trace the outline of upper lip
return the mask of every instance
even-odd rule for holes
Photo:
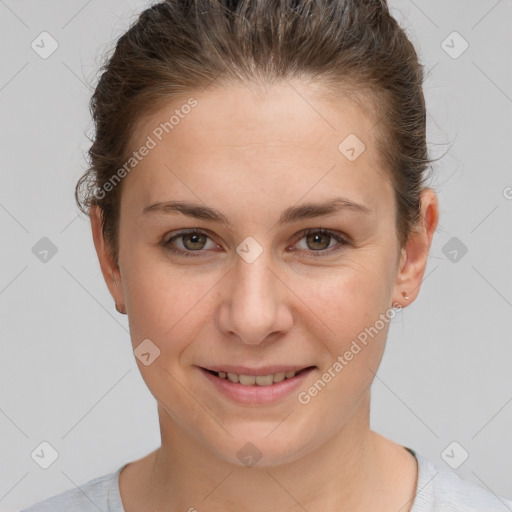
[[[263,376],[273,374],[280,372],[299,371],[312,366],[313,365],[273,365],[257,368],[251,368],[246,366],[232,365],[210,365],[207,367],[202,367],[202,368],[216,372],[222,371],[228,373],[232,373],[240,375],[246,375]]]

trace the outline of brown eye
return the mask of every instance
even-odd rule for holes
[[[195,233],[189,233],[181,236],[184,245],[186,249],[194,251],[195,250],[199,250],[203,248],[206,243],[208,237],[202,233],[198,233],[194,232]]]
[[[327,249],[333,236],[323,233],[316,232],[312,234],[308,234],[306,238],[307,240],[308,246],[314,250],[322,250]]]
[[[330,255],[342,249],[348,245],[352,245],[350,241],[334,232],[320,228],[316,229],[310,229],[301,233],[302,237],[299,241],[305,240],[305,247],[299,247],[299,249],[304,251],[310,255],[315,257],[326,256]],[[331,244],[333,241],[338,243]]]
[[[162,244],[165,250],[182,256],[200,256],[205,253],[208,252],[207,249],[215,249],[217,245],[206,232],[198,229],[190,230],[189,231],[181,232],[163,241]],[[208,247],[208,241],[210,241],[210,247]]]

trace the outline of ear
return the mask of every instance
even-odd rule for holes
[[[418,226],[416,226],[410,234],[406,245],[401,249],[401,253],[399,267],[393,295],[393,304],[399,304],[403,307],[407,306],[415,300],[419,292],[426,266],[433,236],[437,227],[439,218],[439,209],[437,196],[432,189],[426,188],[420,193],[421,211],[421,215]],[[409,298],[405,299],[403,291]]]
[[[125,304],[120,270],[113,258],[111,247],[104,238],[102,231],[102,210],[97,206],[91,206],[89,214],[91,222],[92,233],[95,247],[104,279],[116,305],[116,309],[121,313],[126,313]]]

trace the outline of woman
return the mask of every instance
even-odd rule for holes
[[[512,509],[512,502],[463,480],[415,452],[369,429],[370,387],[383,356],[390,319],[418,296],[439,214],[436,193],[424,185],[429,161],[425,136],[425,106],[422,88],[423,72],[415,50],[382,1],[253,1],[175,0],[149,7],[119,40],[91,100],[96,134],[90,153],[92,166],[77,185],[77,201],[89,216],[102,273],[119,312],[128,315],[133,349],[144,381],[157,401],[162,442],[157,450],[106,475],[26,509],[31,512],[71,510],[136,511],[370,511],[495,511]]]

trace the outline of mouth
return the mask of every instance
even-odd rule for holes
[[[253,369],[238,367],[225,367],[221,369],[200,368],[205,371],[221,380],[226,380],[234,384],[239,384],[243,386],[256,386],[265,387],[274,385],[284,381],[293,379],[316,368],[316,366],[309,366],[307,367],[270,367],[262,369]]]
[[[304,384],[310,373],[316,370],[318,366],[284,366],[271,366],[257,369],[240,366],[217,366],[208,368],[198,367],[200,371],[209,383],[211,390],[233,402],[249,406],[263,406],[289,399],[297,392],[298,388]]]

